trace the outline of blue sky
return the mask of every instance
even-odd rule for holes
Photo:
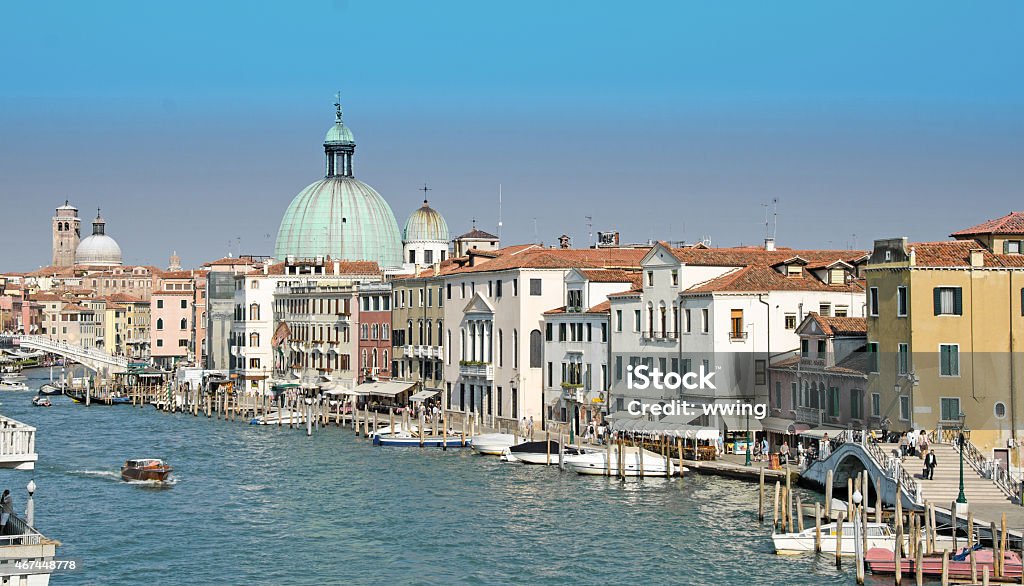
[[[281,215],[293,195],[322,174],[321,137],[331,122],[333,93],[341,89],[348,123],[357,137],[356,175],[385,195],[401,225],[419,201],[423,181],[455,234],[468,229],[474,216],[484,229],[495,229],[497,185],[504,186],[504,242],[533,241],[552,243],[565,232],[580,246],[587,241],[586,215],[594,218],[595,229],[619,229],[626,241],[711,239],[718,245],[758,242],[763,237],[764,203],[779,198],[779,244],[802,247],[866,247],[873,238],[904,235],[921,240],[943,239],[950,231],[1020,208],[1024,143],[1023,6],[1018,2],[903,2],[455,3],[351,1],[290,3],[4,3],[0,15],[0,269],[25,270],[48,264],[51,210],[69,197],[89,217],[101,206],[128,262],[163,265],[173,249],[191,266],[233,252],[270,254]]]

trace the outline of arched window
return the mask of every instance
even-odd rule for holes
[[[187,320],[186,318],[182,318],[180,321],[180,329],[184,330],[188,329]]]
[[[156,322],[156,329],[159,330],[163,330],[164,326],[164,323],[162,318],[158,318]]]
[[[540,330],[536,329],[530,332],[530,361],[529,366],[532,368],[538,368],[542,367],[543,355],[542,357],[543,343],[543,336]]]
[[[378,353],[376,348],[372,348],[372,366],[375,368],[379,367],[378,366]]]
[[[447,352],[447,362],[450,366],[451,362],[451,354],[452,350],[451,348],[452,344],[451,337],[451,332],[450,329],[447,333],[447,343],[445,344],[445,348]]]
[[[252,303],[249,308],[249,320],[260,320],[260,306],[256,303]]]
[[[371,339],[375,340],[379,339],[379,325],[375,323],[371,325]]]
[[[498,329],[498,358],[497,362],[499,367],[503,366],[503,331],[500,329]]]
[[[519,368],[519,354],[518,333],[517,329],[513,329],[513,368]]]
[[[259,333],[255,332],[250,334],[249,341],[249,345],[252,347],[258,347],[260,343],[260,338]]]
[[[64,225],[64,229],[65,231],[69,231],[70,229],[69,223],[65,222]]]
[[[381,337],[382,340],[388,340],[389,338],[389,324],[384,323],[381,327],[382,334]]]
[[[667,313],[667,309],[663,301],[659,304],[660,331],[663,336],[668,333]]]
[[[460,360],[466,360],[466,332],[465,328],[460,328]]]
[[[431,323],[431,320],[427,320],[425,324],[426,334],[426,343],[429,347],[433,345],[433,331]]]
[[[383,349],[383,359],[382,364],[383,364],[386,369],[390,363],[389,362],[389,353],[387,349]]]
[[[58,232],[64,231],[63,230],[63,223],[59,222],[58,221],[57,229],[58,227]]]
[[[418,344],[423,346],[424,342],[424,325],[422,320],[418,320],[417,324],[418,338]]]
[[[648,305],[648,329],[647,329],[649,337],[654,337],[655,325],[655,312],[653,304],[649,302]]]
[[[413,322],[410,318],[407,323],[407,329],[406,344],[411,345],[413,342]]]
[[[367,352],[365,348],[361,351],[361,366],[365,369],[367,366]]]
[[[441,345],[442,343],[443,338],[442,333],[442,320],[438,320],[437,325],[437,337],[438,345]]]

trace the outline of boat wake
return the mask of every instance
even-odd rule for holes
[[[91,477],[144,487],[161,488],[173,486],[178,483],[178,479],[174,477],[164,481],[148,480],[123,480],[119,471],[103,470],[76,470],[69,473],[71,474],[86,477]]]
[[[78,476],[94,477],[120,481],[121,477],[119,471],[101,470],[76,470],[69,473]]]

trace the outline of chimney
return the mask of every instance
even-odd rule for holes
[[[338,275],[340,274],[340,263],[336,260],[333,264],[333,274],[337,276]]]
[[[970,266],[974,268],[979,268],[984,266],[984,249],[970,249]]]
[[[570,238],[567,234],[562,234],[558,239],[560,249],[566,249],[570,248]]]
[[[775,242],[775,238],[765,238],[764,243],[764,249],[767,251],[772,251],[776,250]]]
[[[909,262],[909,266],[916,266],[916,247],[911,246],[908,257]]]
[[[263,268],[263,275],[268,275],[269,273],[269,265],[266,263],[264,263]]]
[[[439,275],[440,269],[439,267],[440,263],[434,263],[433,266],[433,276],[435,276],[435,277]]]

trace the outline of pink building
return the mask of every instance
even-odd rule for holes
[[[387,283],[364,283],[359,285],[358,297],[359,301],[356,320],[359,330],[358,352],[359,362],[358,383],[369,380],[387,380],[391,378],[391,327],[392,319],[391,296],[391,285]]]

